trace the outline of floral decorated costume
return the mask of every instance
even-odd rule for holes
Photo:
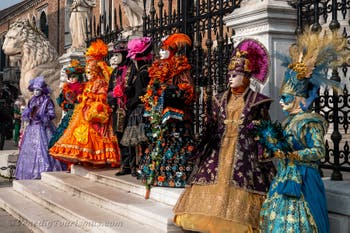
[[[281,89],[281,98],[280,103],[283,109],[288,115],[282,125],[283,129],[284,140],[289,144],[290,150],[278,150],[273,153],[278,159],[278,172],[269,190],[267,198],[263,204],[261,212],[261,232],[266,233],[288,232],[329,233],[329,224],[325,190],[318,168],[320,161],[325,155],[324,136],[327,130],[328,124],[320,114],[309,112],[309,107],[317,96],[317,91],[321,85],[329,85],[337,88],[338,83],[328,80],[324,72],[325,68],[331,64],[334,69],[342,60],[342,55],[349,56],[349,52],[346,53],[346,39],[338,36],[336,32],[322,32],[314,33],[307,30],[297,38],[297,43],[290,48],[290,57],[283,56],[283,64],[287,67]]]
[[[110,116],[111,110],[107,103],[107,92],[109,79],[112,69],[101,59],[106,56],[108,51],[107,47],[100,39],[90,45],[86,53],[87,60],[86,71],[89,80],[85,83],[83,92],[81,95],[81,102],[75,108],[68,126],[63,135],[50,150],[50,155],[64,162],[75,163],[79,162],[92,164],[97,166],[109,164],[113,167],[119,165],[120,157],[120,152],[116,136],[114,135],[110,120]]]
[[[82,93],[83,89],[83,82],[82,84],[83,77],[82,75],[85,71],[85,67],[81,65],[78,60],[72,60],[70,66],[65,68],[65,72],[68,76],[68,81],[76,74],[78,79],[73,82],[69,81],[64,84],[61,92],[59,96],[56,100],[59,105],[65,113],[65,114],[55,132],[50,140],[49,145],[50,149],[55,143],[63,134],[65,130],[68,126],[70,120],[75,106],[78,102],[78,96]]]
[[[22,113],[22,121],[29,122],[25,129],[21,144],[21,148],[19,153],[19,157],[17,162],[15,176],[17,180],[28,179],[41,179],[41,172],[59,171],[63,170],[60,162],[52,157],[48,154],[48,143],[55,129],[54,125],[51,121],[55,118],[55,110],[53,102],[49,95],[49,91],[43,77],[39,76],[31,81],[28,89],[33,92],[36,90],[41,90],[41,95],[34,95],[29,101],[27,106]]]
[[[189,230],[204,232],[229,232],[233,233],[258,232],[260,208],[266,196],[270,182],[274,176],[275,170],[274,166],[270,160],[264,157],[263,149],[251,132],[255,122],[269,119],[268,112],[272,99],[249,88],[250,79],[255,79],[263,83],[267,80],[268,66],[268,55],[264,46],[254,40],[249,39],[243,41],[237,46],[228,68],[230,76],[244,76],[245,83],[236,87],[232,87],[223,94],[213,98],[211,108],[212,115],[208,117],[207,123],[196,155],[200,162],[196,165],[190,181],[191,185],[185,189],[173,210],[175,214],[174,220],[175,224]]]
[[[145,115],[149,120],[149,126],[148,135],[150,143],[143,155],[140,162],[141,178],[146,183],[147,191],[151,186],[184,187],[192,170],[192,165],[190,161],[194,146],[194,142],[191,125],[191,111],[190,106],[194,98],[194,89],[190,79],[190,66],[185,56],[178,56],[174,54],[178,49],[186,45],[191,45],[191,40],[185,35],[180,33],[169,36],[163,43],[163,49],[170,49],[170,43],[173,49],[169,57],[165,59],[156,60],[149,69],[149,74],[150,80],[146,94],[141,98],[145,105]]]

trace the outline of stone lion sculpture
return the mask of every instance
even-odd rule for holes
[[[45,77],[45,81],[49,86],[51,90],[51,97],[55,100],[59,96],[60,90],[59,86],[60,84],[60,65],[58,61],[58,54],[55,48],[50,43],[43,34],[26,19],[21,19],[14,22],[10,27],[5,37],[2,49],[6,55],[20,57],[21,62],[20,90],[27,103],[32,96],[28,89],[29,81],[34,78],[41,75]],[[56,125],[60,120],[62,111],[61,110],[55,101],[56,111]]]

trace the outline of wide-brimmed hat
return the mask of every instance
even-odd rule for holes
[[[142,37],[140,38],[135,38],[129,41],[127,47],[128,47],[128,51],[127,58],[131,58],[132,59],[148,57],[151,53],[153,48],[152,43],[152,39],[149,37]]]
[[[81,64],[79,60],[75,59],[72,59],[69,66],[65,67],[64,69],[65,73],[69,76],[70,75],[76,74],[78,75],[82,75],[85,71],[85,66]]]
[[[28,88],[28,90],[32,92],[36,89],[42,90],[41,91],[45,94],[51,93],[50,92],[50,90],[46,83],[45,84],[44,76],[39,76],[31,80],[30,81]]]

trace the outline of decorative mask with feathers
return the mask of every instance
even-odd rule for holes
[[[290,94],[294,96],[306,97],[306,105],[302,108],[306,110],[317,96],[317,90],[322,86],[329,86],[334,88],[339,91],[341,86],[340,83],[327,79],[327,73],[324,69],[331,68],[335,68],[349,62],[350,52],[346,46],[347,40],[336,33],[325,29],[317,33],[307,30],[302,34],[298,36],[296,43],[289,48],[290,57],[284,55],[278,54],[279,57],[282,61],[282,66],[287,67],[282,85],[280,90],[281,94]]]

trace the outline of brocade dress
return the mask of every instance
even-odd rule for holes
[[[277,174],[271,185],[267,198],[262,206],[261,215],[261,229],[263,233],[291,232],[298,233],[329,233],[328,213],[324,186],[318,169],[318,165],[321,159],[325,157],[324,135],[327,130],[328,124],[323,117],[318,114],[314,113],[301,112],[301,113],[291,115],[283,122],[284,132],[293,151],[297,151],[300,159],[292,161],[287,159],[281,159],[278,161]]]
[[[219,112],[218,126],[210,130],[210,138],[214,138],[216,134],[220,139],[224,130],[221,142],[211,142],[210,148],[214,148],[199,166],[198,172],[192,179],[192,185],[186,188],[184,192],[179,199],[173,210],[175,214],[174,220],[175,224],[188,230],[213,233],[216,232],[257,232],[259,225],[259,219],[260,207],[265,199],[268,185],[274,174],[274,169],[273,165],[270,161],[259,163],[254,148],[259,149],[248,142],[249,138],[244,131],[252,120],[256,120],[268,117],[267,112],[271,101],[259,93],[253,101],[255,93],[249,90],[247,94],[238,96],[232,95],[228,98],[227,105],[227,114],[223,113],[227,96],[223,98],[219,104],[217,100],[213,107],[213,112]],[[240,153],[239,150],[245,150],[239,147],[243,147],[251,152]],[[218,111],[215,106],[219,106],[222,111]],[[235,173],[238,177],[234,178]]]
[[[41,179],[41,172],[60,171],[64,170],[61,163],[57,160],[51,157],[48,153],[48,143],[55,129],[55,128],[51,120],[55,118],[54,105],[48,94],[43,94],[39,96],[33,96],[30,100],[27,107],[22,114],[22,120],[30,123],[26,127],[23,135],[21,147],[18,160],[16,166],[15,178],[19,180],[26,179]]]

